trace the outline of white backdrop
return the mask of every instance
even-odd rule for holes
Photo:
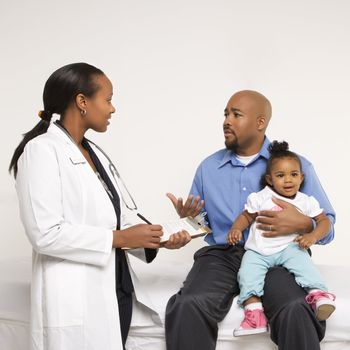
[[[30,255],[30,248],[19,221],[14,182],[7,172],[9,161],[22,133],[28,131],[38,120],[36,114],[42,107],[41,95],[45,81],[54,70],[67,63],[83,61],[96,65],[106,72],[114,84],[116,112],[107,134],[90,134],[113,158],[135,197],[142,213],[156,223],[176,217],[175,213],[165,195],[168,190],[186,197],[198,162],[223,146],[222,124],[224,107],[231,94],[240,89],[255,89],[266,95],[273,104],[273,117],[268,132],[269,139],[287,139],[292,149],[307,156],[313,162],[321,180],[337,212],[336,238],[330,245],[313,248],[315,262],[326,264],[350,265],[348,255],[350,239],[347,224],[349,188],[346,160],[349,148],[350,54],[350,2],[346,0],[264,0],[237,1],[233,0],[146,0],[52,1],[48,0],[16,1],[0,0],[0,41],[1,45],[0,86],[2,136],[0,140],[0,196],[1,234],[0,257]],[[203,243],[198,239],[179,252],[161,252],[161,258],[186,259]]]

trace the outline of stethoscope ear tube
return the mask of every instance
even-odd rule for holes
[[[116,185],[118,188],[125,206],[130,210],[137,210],[137,206],[134,199],[133,198],[116,168],[109,156],[104,151],[102,148],[92,141],[86,138],[85,138],[88,142],[98,149],[108,161],[109,163],[109,169],[112,175]],[[74,144],[76,144],[75,143],[71,136],[64,127],[63,127],[56,121],[53,123],[64,132]],[[129,205],[125,199],[126,194],[129,198],[131,202],[130,201]],[[121,184],[122,188],[118,185]]]
[[[87,140],[87,141],[98,149],[108,161],[109,163],[109,169],[113,177],[121,195],[123,201],[126,207],[130,210],[136,210],[138,209],[136,203],[121,177],[114,164],[110,158],[103,149],[92,141],[88,139]],[[131,203],[127,204],[129,203],[125,200],[125,193],[129,198],[131,202]],[[122,189],[119,185],[120,183],[123,188]]]

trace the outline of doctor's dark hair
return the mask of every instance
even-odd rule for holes
[[[19,158],[23,152],[25,145],[32,139],[42,134],[46,133],[51,121],[52,115],[57,114],[63,118],[67,109],[74,101],[76,97],[80,93],[88,97],[92,97],[97,92],[99,88],[94,79],[96,76],[105,74],[99,69],[86,63],[73,63],[62,67],[55,71],[48,79],[45,84],[43,94],[43,100],[44,110],[39,112],[40,121],[35,126],[35,127],[23,135],[23,139],[15,150],[10,163],[9,169],[10,173],[13,169],[14,177],[17,175],[17,163]]]
[[[268,185],[266,181],[266,175],[271,175],[271,171],[272,165],[276,160],[283,158],[290,158],[295,159],[299,164],[301,172],[302,170],[302,164],[300,159],[298,155],[295,153],[289,150],[289,146],[287,142],[285,141],[279,142],[275,140],[268,145],[268,150],[270,154],[270,157],[267,162],[267,166],[265,174],[263,175],[261,179],[260,184],[262,188]]]

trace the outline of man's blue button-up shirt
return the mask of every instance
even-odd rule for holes
[[[198,195],[205,201],[205,205],[203,209],[207,214],[206,218],[213,232],[212,234],[207,235],[205,239],[210,245],[217,244],[227,244],[226,238],[233,222],[239,214],[243,211],[248,195],[253,192],[257,192],[261,189],[260,182],[261,177],[265,174],[267,161],[270,155],[268,149],[269,141],[266,137],[262,147],[256,158],[246,166],[237,159],[233,151],[225,149],[220,150],[207,158],[199,165],[194,178],[190,193],[195,196]],[[335,221],[335,213],[323,189],[312,165],[308,160],[299,155],[302,163],[302,170],[305,176],[304,184],[301,190],[305,194],[314,196],[319,202],[321,207],[332,222],[332,227],[328,235],[318,242],[320,244],[325,244],[330,242],[334,236],[334,232],[333,225]],[[239,243],[243,245],[249,233],[249,228],[244,233],[244,242]]]

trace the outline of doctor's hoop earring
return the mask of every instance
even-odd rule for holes
[[[84,109],[83,108],[80,112],[82,116],[85,116],[87,113],[88,112]]]

